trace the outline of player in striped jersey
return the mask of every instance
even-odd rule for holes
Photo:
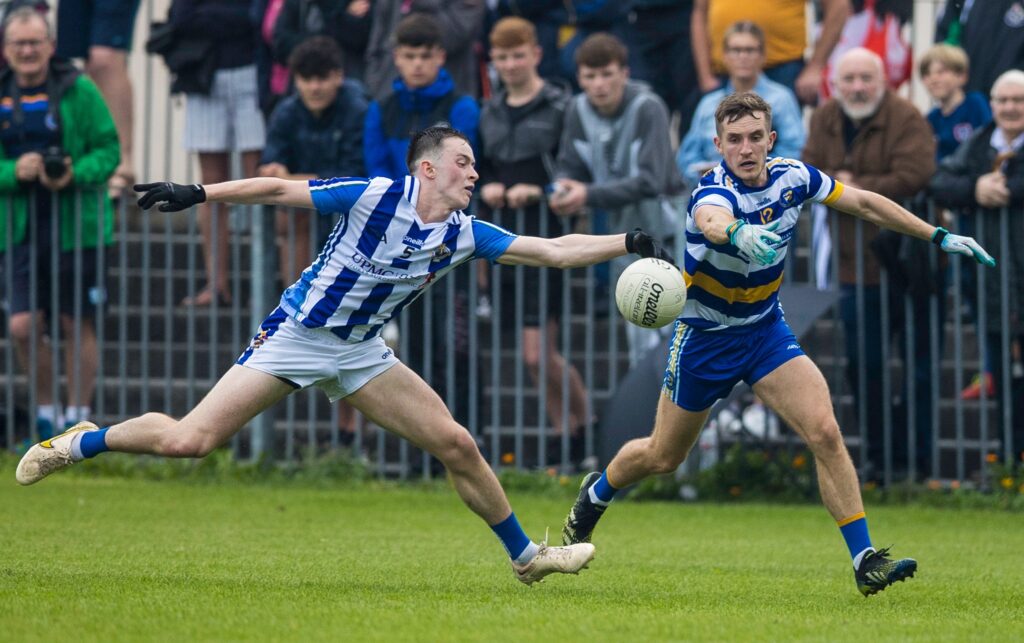
[[[974,240],[931,226],[881,195],[842,184],[814,168],[794,160],[766,157],[775,139],[769,105],[754,93],[743,93],[724,98],[716,112],[716,145],[724,160],[703,176],[691,197],[686,224],[685,279],[689,287],[687,303],[676,325],[653,434],[625,444],[603,473],[594,472],[585,477],[579,497],[567,517],[563,533],[564,543],[589,542],[593,529],[617,490],[649,476],[672,472],[683,461],[702,430],[712,405],[742,379],[804,439],[815,456],[821,498],[839,527],[853,559],[857,587],[866,597],[913,575],[918,564],[912,559],[889,559],[886,549],[876,550],[871,546],[857,475],[842,438],[824,377],[803,351],[785,321],[778,299],[787,245],[803,202],[818,202],[889,229],[937,243],[945,252],[967,255],[990,267],[996,263]]]
[[[465,135],[445,127],[431,127],[413,137],[407,159],[412,175],[396,181],[381,178],[296,181],[262,177],[203,186],[158,183],[136,186],[144,210],[160,202],[160,211],[182,210],[201,202],[258,203],[317,209],[321,213],[342,215],[318,258],[282,296],[279,306],[264,322],[244,353],[192,412],[179,421],[155,412],[104,429],[82,422],[60,436],[33,446],[18,465],[16,479],[28,485],[77,461],[108,450],[179,457],[203,457],[230,438],[254,416],[298,389],[317,385],[333,400],[344,398],[374,422],[431,453],[446,465],[456,490],[468,507],[488,523],[505,546],[517,578],[528,585],[552,573],[576,573],[589,563],[595,553],[589,543],[556,548],[532,542],[522,530],[499,483],[468,431],[456,423],[436,393],[412,371],[400,363],[380,336],[382,326],[440,276],[474,257],[510,264],[567,268],[591,265],[634,252],[643,256],[668,257],[652,238],[639,230],[625,235],[569,235],[554,239],[519,236],[464,214],[478,176],[472,149]]]

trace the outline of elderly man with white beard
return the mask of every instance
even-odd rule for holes
[[[904,295],[910,298],[915,322],[914,345],[915,366],[903,391],[913,384],[916,396],[913,418],[894,414],[891,462],[896,471],[912,465],[918,475],[931,473],[931,354],[927,318],[930,292],[943,292],[942,273],[928,273],[925,258],[911,266],[892,260],[900,255],[892,250],[900,243],[914,256],[927,257],[928,245],[910,240],[890,244],[891,238],[874,226],[864,225],[860,245],[857,241],[857,219],[839,216],[839,278],[841,289],[841,315],[844,325],[848,363],[847,377],[856,401],[863,395],[866,412],[861,425],[867,428],[867,463],[860,462],[865,480],[880,482],[885,461],[883,412],[882,369],[882,334],[903,330]],[[886,88],[883,63],[875,53],[860,47],[849,51],[839,59],[833,75],[834,97],[813,113],[802,160],[849,185],[875,192],[902,203],[924,189],[935,170],[935,138],[926,120],[911,103]],[[890,326],[883,330],[881,316],[880,264],[887,266],[890,286]],[[863,326],[858,323],[857,257],[862,259]],[[913,420],[916,438],[914,452],[908,456],[905,428]]]

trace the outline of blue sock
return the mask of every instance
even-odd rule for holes
[[[606,469],[600,478],[590,489],[590,497],[592,502],[599,505],[607,505],[612,500],[618,489],[611,485],[608,479],[608,474]]]
[[[92,458],[99,454],[109,450],[105,440],[105,437],[109,427],[96,431],[83,432],[81,439],[80,446],[81,452],[84,458]]]
[[[859,557],[865,551],[872,548],[871,540],[869,536],[865,513],[861,512],[837,522],[855,565],[859,563]]]
[[[532,543],[521,527],[514,513],[511,513],[506,519],[499,523],[490,527],[501,541],[510,557],[514,560],[518,559],[525,553]]]

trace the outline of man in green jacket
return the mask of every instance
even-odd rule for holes
[[[64,421],[75,423],[89,416],[98,362],[95,328],[92,319],[96,305],[104,300],[103,276],[97,271],[97,246],[112,242],[113,212],[104,185],[119,163],[119,144],[113,120],[96,86],[71,65],[53,58],[55,46],[48,21],[31,7],[12,12],[3,23],[4,53],[10,67],[0,73],[0,245],[9,309],[10,333],[20,365],[27,369],[34,354],[36,378],[30,384],[37,394],[37,426],[43,435]],[[55,388],[50,343],[43,340],[55,314],[59,315],[61,335],[79,340],[64,353],[67,373],[67,405],[63,419]],[[75,290],[82,292],[80,325],[76,336]],[[57,309],[51,289],[57,289]]]

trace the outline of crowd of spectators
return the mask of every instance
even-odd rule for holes
[[[186,95],[185,147],[198,155],[202,183],[231,179],[230,154],[240,154],[242,175],[293,178],[341,175],[402,176],[410,135],[424,127],[446,121],[470,137],[480,168],[478,215],[489,218],[524,208],[524,234],[557,233],[585,216],[596,232],[622,232],[640,226],[671,246],[685,216],[686,197],[703,172],[719,162],[712,117],[716,104],[729,93],[755,91],[771,103],[777,138],[772,155],[801,159],[848,183],[903,201],[930,190],[949,209],[958,230],[998,235],[998,208],[1024,202],[1016,153],[1024,142],[1014,123],[1024,108],[1014,91],[1024,91],[1024,73],[1004,74],[1024,64],[1024,11],[1012,0],[948,0],[935,29],[938,45],[919,59],[919,73],[936,106],[926,117],[891,88],[902,56],[879,25],[899,24],[911,15],[906,0],[821,0],[817,29],[809,32],[806,0],[778,0],[744,3],[721,0],[599,0],[563,2],[456,0],[172,0],[165,30],[152,35],[149,50],[162,53],[174,76],[173,91]],[[67,27],[53,39],[41,18],[31,39],[16,33],[45,2],[8,10],[4,51],[11,68],[3,82],[0,141],[10,171],[0,190],[22,194],[30,183],[41,211],[50,206],[46,193],[107,183],[114,199],[133,177],[131,94],[124,68],[137,1],[96,2],[89,39]],[[851,385],[856,396],[866,398],[867,427],[879,431],[882,400],[874,373],[882,367],[879,338],[906,326],[898,316],[890,329],[856,311],[879,306],[878,276],[881,265],[897,277],[893,295],[909,297],[912,318],[926,319],[930,294],[945,291],[945,268],[929,271],[913,259],[916,248],[894,248],[885,234],[869,228],[856,235],[850,218],[839,217],[839,277]],[[549,417],[557,435],[567,431],[575,440],[589,421],[580,377],[558,352],[553,305],[536,301],[525,310],[522,343],[526,365],[536,382],[546,359]],[[207,283],[182,302],[183,306],[230,302],[226,213],[199,208]],[[285,287],[295,279],[327,234],[312,217],[281,213],[276,217],[280,280]],[[59,130],[35,121],[30,95],[53,95],[68,85],[87,97],[99,96],[91,82],[48,50],[80,58],[105,98],[93,111],[60,119]],[[914,335],[918,467],[926,470],[931,451],[931,336],[923,330]],[[74,179],[48,180],[34,155],[61,138]],[[985,367],[976,386],[989,386],[993,396],[1005,370],[990,313]],[[429,326],[443,333],[469,310],[462,300],[434,306]],[[631,326],[627,344],[634,364],[660,336]],[[33,76],[29,87],[18,68],[45,53],[45,65],[61,83]],[[1011,267],[1011,317],[1018,325],[1024,267]],[[26,328],[47,310],[11,314],[12,335],[27,342]],[[549,278],[544,289],[552,303],[561,299],[561,279]],[[80,127],[103,151],[68,141]],[[477,276],[493,299],[510,288]],[[614,265],[599,281],[607,289],[624,265]],[[851,28],[850,16],[867,16],[866,28]],[[530,274],[527,288],[539,291],[540,275]],[[562,397],[568,397],[568,424],[562,419]],[[1015,325],[1010,334],[1019,347],[1021,331]],[[67,407],[89,409],[81,397]],[[63,97],[56,114],[71,109]],[[59,3],[64,14],[77,3]]]

